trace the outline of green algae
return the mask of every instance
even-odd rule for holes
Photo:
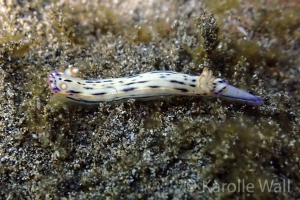
[[[1,58],[4,59],[4,55],[8,55],[14,57],[22,57],[26,55],[30,49],[31,44],[33,43],[29,40],[24,38],[24,36],[14,30],[14,26],[7,17],[6,15],[0,12],[1,26],[2,26],[0,32],[0,42]]]
[[[272,138],[273,134],[277,132],[278,128],[275,124],[271,125],[267,121],[259,120],[260,124],[256,124],[253,120],[244,116],[236,116],[241,125],[243,126],[237,125],[236,120],[229,120],[224,123],[224,125],[213,134],[213,141],[204,150],[212,156],[212,167],[207,170],[209,171],[204,170],[204,176],[210,180],[215,179],[220,185],[229,181],[228,184],[232,182],[236,183],[240,180],[245,182],[245,184],[253,184],[254,186],[252,195],[250,192],[251,198],[267,198],[273,196],[268,192],[262,192],[259,180],[260,181],[266,181],[270,183],[273,181],[278,182],[282,182],[281,179],[274,175],[274,173],[281,173],[275,170],[274,165],[280,165],[280,169],[276,169],[281,171],[287,167],[282,158],[276,153],[271,153],[270,150],[277,142],[266,138]],[[234,194],[228,190],[224,193],[220,193],[222,198],[231,196]],[[239,192],[234,192],[238,196],[244,196]],[[285,193],[281,193],[281,198],[285,197]],[[260,177],[254,180],[253,177]]]
[[[81,30],[84,30],[84,27],[80,25],[80,22],[81,16],[76,15],[76,12],[79,12],[79,10],[75,10],[71,9],[58,10],[56,8],[52,8],[54,9],[49,13],[49,21],[51,22],[51,26],[55,31],[55,35],[54,36],[60,40],[62,42],[71,42],[71,44],[80,45],[81,45],[85,44],[86,40],[84,32]]]
[[[208,9],[215,13],[220,14],[224,14],[229,11],[227,10],[233,9],[238,7],[241,2],[241,0],[220,0],[222,1],[214,0],[206,0],[204,1]]]
[[[131,41],[137,44],[141,43],[142,42],[147,43],[152,41],[152,33],[150,29],[151,26],[145,25],[146,24],[142,24],[140,25],[135,26],[137,27],[132,27],[128,34],[125,35],[127,35],[126,37]],[[132,36],[133,37],[128,37],[128,35]]]

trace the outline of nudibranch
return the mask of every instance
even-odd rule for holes
[[[263,100],[256,96],[247,92],[230,85],[223,79],[214,77],[212,71],[205,67],[204,68],[202,74],[199,76],[180,73],[172,71],[154,71],[127,77],[106,79],[92,79],[92,80],[75,77],[73,76],[79,72],[79,69],[75,67],[69,67],[64,71],[60,70],[56,70],[49,75],[47,81],[52,92],[57,95],[62,96],[74,101],[89,104],[97,104],[101,102],[113,102],[131,98],[138,99],[143,99],[152,98],[158,96],[180,95],[189,96],[210,96],[221,97],[250,104],[257,105],[263,104]]]

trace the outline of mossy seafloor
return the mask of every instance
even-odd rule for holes
[[[118,198],[127,199],[148,198],[157,199],[224,198],[239,199],[291,199],[299,197],[299,180],[300,86],[300,62],[299,58],[300,28],[299,3],[292,1],[267,1],[263,4],[259,1],[175,1],[131,1],[112,3],[61,1],[54,3],[35,1],[30,3],[9,1],[0,3],[1,10],[0,52],[0,193],[2,199],[55,199],[64,197],[70,199]],[[172,70],[186,73],[201,74],[203,65],[209,65],[216,75],[228,80],[231,84],[259,95],[265,100],[265,104],[258,107],[230,102],[214,98],[182,97],[163,98],[152,101],[137,101],[129,100],[121,104],[103,103],[96,107],[86,108],[53,96],[46,83],[46,77],[53,69],[64,69],[70,65],[82,68],[82,77],[96,78],[118,77],[155,70]],[[253,189],[230,192],[233,186],[217,190],[217,184],[238,184],[240,180],[245,184],[253,184]],[[261,191],[260,184],[266,182],[275,184],[271,192]]]

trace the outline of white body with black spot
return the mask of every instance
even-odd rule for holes
[[[87,80],[79,78],[73,77],[79,70],[73,67],[70,67],[63,72],[61,71],[55,71],[49,75],[48,82],[53,93],[65,97],[74,101],[91,104],[97,104],[101,102],[105,102],[118,101],[133,98],[149,98],[159,96],[179,95],[192,96],[219,96],[258,105],[262,104],[263,102],[260,98],[244,91],[229,85],[223,80],[212,75],[212,71],[205,68],[200,76],[191,75],[179,73],[172,71],[157,71],[149,72],[133,76],[122,78],[91,80]]]

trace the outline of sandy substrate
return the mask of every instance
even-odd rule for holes
[[[158,0],[146,1],[83,1],[42,1],[0,1],[0,199],[102,199],[106,198],[125,199],[199,199],[226,199],[292,199],[299,196],[299,183],[300,83],[300,61],[299,57],[300,37],[300,1],[246,1],[238,0],[224,1],[210,0],[201,1],[185,0],[162,1]],[[187,97],[160,98],[150,101],[129,100],[122,103],[102,103],[98,106],[79,105],[54,96],[49,89],[46,81],[47,75],[56,69],[64,69],[72,65],[81,69],[80,78],[116,78],[156,70],[170,70],[191,74],[200,74],[204,66],[209,66],[216,76],[226,79],[230,84],[262,97],[266,103],[261,106],[247,105],[215,98]]]

